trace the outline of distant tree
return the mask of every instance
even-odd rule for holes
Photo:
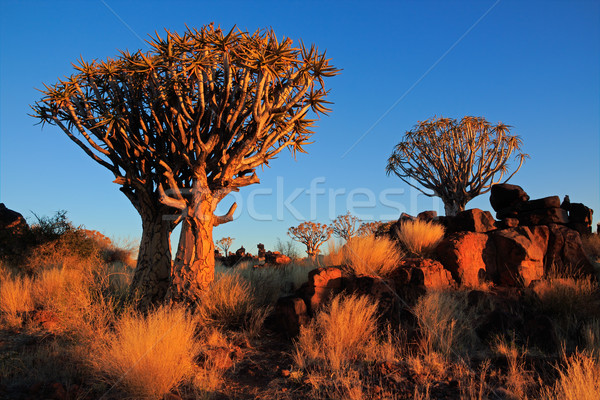
[[[324,79],[339,73],[316,47],[294,46],[289,38],[278,39],[272,30],[249,33],[234,29],[227,33],[211,25],[198,30],[192,29],[181,35],[167,31],[165,39],[158,36],[149,42],[151,50],[145,53],[122,52],[119,58],[77,65],[79,73],[47,89],[43,98],[34,108],[40,120],[57,125],[92,158],[112,172],[121,188],[141,214],[144,228],[140,257],[133,286],[141,287],[154,300],[164,298],[164,290],[154,290],[155,285],[164,282],[164,274],[171,271],[167,295],[170,300],[194,303],[214,278],[214,256],[213,227],[232,220],[236,204],[223,216],[213,215],[218,203],[230,192],[259,181],[254,169],[265,164],[284,149],[303,152],[313,133],[314,119],[309,118],[310,110],[315,115],[328,114]],[[179,220],[183,223],[176,256],[171,269],[169,234]],[[165,215],[177,215],[176,220],[166,219]],[[160,267],[153,266],[159,260]]]
[[[372,222],[362,222],[357,231],[357,235],[363,237],[373,235],[377,232],[378,228],[383,224],[381,221],[376,221]]]
[[[228,255],[228,251],[232,244],[234,240],[233,238],[229,237],[225,237],[220,239],[214,244],[225,252],[225,256],[227,257]]]
[[[334,218],[332,225],[334,235],[347,241],[353,236],[357,233],[357,225],[360,220],[349,212],[346,213],[348,214],[340,215],[335,219]]]
[[[489,191],[492,185],[500,182],[509,169],[508,161],[513,152],[517,152],[518,167],[504,181],[508,181],[521,167],[527,155],[519,151],[522,143],[520,137],[509,134],[510,126],[500,123],[492,125],[483,118],[467,116],[460,120],[445,118],[434,118],[419,123],[410,131],[406,132],[403,140],[395,146],[393,153],[389,158],[386,170],[388,174],[394,173],[406,183],[430,197],[439,196],[444,203],[446,215],[452,216],[465,209],[466,204],[475,197]],[[414,178],[424,189],[412,184],[409,178]]]
[[[306,252],[310,258],[314,258],[319,252],[319,247],[330,238],[333,231],[331,227],[325,224],[317,223],[308,221],[302,223],[296,227],[290,227],[287,234],[294,240],[298,241],[306,246]]]

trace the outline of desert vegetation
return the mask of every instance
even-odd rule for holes
[[[194,312],[180,305],[164,305],[142,313],[137,310],[137,299],[129,293],[134,264],[128,255],[135,249],[117,249],[108,238],[69,223],[64,213],[32,225],[31,231],[52,232],[46,240],[37,239],[28,246],[19,264],[14,264],[15,258],[4,257],[0,268],[1,378],[3,394],[11,398],[39,397],[50,398],[183,398],[399,398],[422,399],[445,397],[475,399],[497,398],[596,399],[600,393],[596,377],[600,370],[600,299],[597,281],[594,277],[552,273],[517,298],[527,308],[517,312],[543,315],[557,339],[551,346],[529,341],[520,328],[499,330],[482,334],[481,322],[504,307],[508,297],[498,297],[494,287],[428,290],[413,302],[407,301],[396,319],[382,314],[378,298],[345,291],[329,299],[300,330],[296,337],[288,337],[280,330],[277,300],[300,290],[309,280],[309,271],[320,266],[314,258],[280,267],[259,266],[247,261],[232,267],[216,265],[216,277]],[[387,277],[408,254],[402,251],[406,238],[395,241],[387,237],[355,236],[342,246],[332,245],[320,262],[343,266],[348,275]],[[589,257],[595,257],[594,238],[586,240]],[[64,253],[73,255],[66,263],[56,263]],[[437,237],[436,228],[429,223],[432,237]]]

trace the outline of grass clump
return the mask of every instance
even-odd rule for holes
[[[35,306],[32,291],[33,286],[31,278],[18,276],[14,277],[9,274],[7,270],[3,270],[4,275],[0,279],[0,307],[1,317],[3,321],[8,327],[15,328],[21,326],[23,319],[23,313],[28,312],[33,310]]]
[[[409,253],[416,256],[426,256],[432,252],[444,236],[444,227],[441,225],[434,222],[430,222],[417,219],[412,221],[406,221],[402,222],[396,233],[398,239]]]
[[[597,282],[590,278],[550,277],[537,283],[533,288],[538,300],[540,311],[548,316],[554,323],[556,333],[560,341],[572,350],[577,344],[576,338],[580,332],[582,324],[591,321],[600,314],[600,306],[599,287]]]
[[[466,292],[450,291],[439,291],[431,290],[417,301],[413,311],[417,319],[421,335],[419,346],[423,354],[440,353],[445,359],[460,357],[468,354],[477,347],[478,341],[473,329],[476,310],[468,309]]]
[[[349,295],[351,296],[337,295],[327,307],[318,313],[308,326],[302,327],[295,346],[295,360],[301,368],[313,365],[324,365],[333,371],[340,371],[351,362],[360,360],[373,359],[378,356],[377,325],[377,304],[367,296]]]
[[[92,356],[90,362],[101,378],[123,390],[135,398],[158,399],[183,381],[192,377],[194,366],[194,358],[199,350],[198,342],[194,336],[195,324],[185,309],[161,307],[145,316],[135,313],[124,315],[116,322],[115,331],[107,335]]]
[[[195,313],[201,325],[212,325],[230,328],[238,328],[242,326],[248,317],[257,306],[250,283],[238,275],[232,274],[218,274],[205,295],[201,298]]]
[[[383,276],[387,275],[396,269],[403,257],[403,253],[401,252],[393,241],[385,237],[376,237],[372,235],[371,236],[350,238],[343,248],[343,260],[344,265],[357,275],[370,275]]]
[[[549,400],[596,400],[600,398],[600,381],[597,376],[600,376],[600,365],[596,359],[590,355],[585,353],[576,353],[570,356],[563,355],[564,366],[559,369],[559,376],[554,385],[550,388],[543,390],[541,398]]]

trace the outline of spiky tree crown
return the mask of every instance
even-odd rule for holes
[[[117,58],[74,64],[77,73],[42,90],[43,96],[34,106],[35,115],[43,122],[57,125],[93,159],[113,172],[116,182],[126,189],[169,189],[176,200],[180,200],[195,179],[202,176],[210,190],[222,189],[226,192],[259,181],[253,173],[256,167],[266,163],[284,148],[302,152],[313,132],[314,119],[307,118],[310,109],[317,115],[329,113],[323,79],[339,73],[316,47],[294,46],[289,38],[278,39],[272,30],[245,32],[235,28],[226,33],[211,24],[200,29],[189,29],[182,35],[167,31],[165,38],[158,36],[148,41],[151,48],[148,52],[121,52]]]
[[[510,135],[510,127],[502,123],[493,125],[481,117],[466,116],[459,121],[451,118],[433,118],[419,123],[411,130],[405,133],[403,140],[396,145],[386,168],[388,174],[394,173],[405,182],[428,196],[438,196],[445,200],[450,199],[470,199],[489,190],[492,184],[500,182],[509,171],[509,161],[512,154],[516,152],[517,168],[504,181],[509,180],[520,168],[528,155],[520,152],[522,142],[518,136]],[[414,178],[421,187],[414,185],[409,178]]]

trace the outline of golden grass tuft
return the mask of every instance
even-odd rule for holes
[[[207,291],[200,301],[195,313],[198,320],[201,325],[211,325],[230,328],[238,328],[244,325],[246,319],[257,306],[250,283],[237,274],[218,274]]]
[[[582,235],[581,238],[583,246],[584,251],[589,258],[595,261],[600,261],[600,234],[589,234],[587,235]]]
[[[364,237],[354,237],[349,240],[343,248],[343,253],[344,265],[350,269],[355,275],[370,275],[383,276],[387,275],[396,269],[403,257],[403,253],[396,246],[395,242],[385,237],[378,238],[372,235]]]
[[[314,365],[324,366],[333,371],[342,371],[351,361],[375,359],[380,355],[379,346],[377,338],[377,303],[365,296],[350,295],[350,296],[339,295],[334,297],[329,306],[319,312],[309,325],[301,328],[300,334],[295,345],[295,361],[299,367],[304,368]]]
[[[531,372],[525,369],[525,363],[524,359],[527,353],[527,349],[522,349],[518,347],[514,340],[509,342],[502,338],[498,337],[493,345],[493,350],[498,354],[505,357],[507,361],[508,367],[506,374],[506,386],[513,398],[522,399],[527,398],[527,394],[530,387],[535,383]]]
[[[183,308],[175,308],[161,307],[144,316],[134,313],[122,316],[116,323],[114,333],[109,333],[90,358],[90,362],[101,377],[136,398],[151,399],[158,399],[186,379],[192,377],[194,366],[194,359],[200,348],[194,336],[195,325],[192,319]]]
[[[33,311],[35,304],[33,299],[32,290],[33,287],[31,278],[25,277],[11,277],[5,269],[5,275],[0,278],[0,309],[2,320],[10,327],[19,327],[22,323],[22,313],[26,312]]]
[[[585,353],[576,353],[571,356],[563,355],[564,367],[559,369],[559,377],[553,386],[542,391],[541,398],[551,400],[596,400],[600,398],[600,381],[597,376],[600,376],[600,365],[596,359],[590,355]]]
[[[343,246],[340,246],[335,240],[331,239],[327,242],[327,254],[323,258],[323,266],[340,266],[344,263],[344,259]]]
[[[590,278],[563,278],[559,277],[544,279],[536,284],[533,289],[539,299],[539,305],[540,311],[548,316],[554,323],[556,333],[560,341],[564,343],[572,351],[577,344],[576,336],[581,333],[581,324],[598,317],[600,310],[599,286],[597,282]]]
[[[444,235],[444,227],[438,223],[425,221],[419,219],[412,221],[403,221],[396,232],[398,238],[405,248],[413,255],[422,256],[426,256],[431,253],[442,239]]]
[[[468,310],[466,292],[450,291],[438,291],[432,290],[418,300],[413,310],[418,322],[421,334],[420,347],[423,354],[439,353],[446,358],[459,357],[466,355],[477,346],[477,339],[472,327],[474,326],[475,310]]]

